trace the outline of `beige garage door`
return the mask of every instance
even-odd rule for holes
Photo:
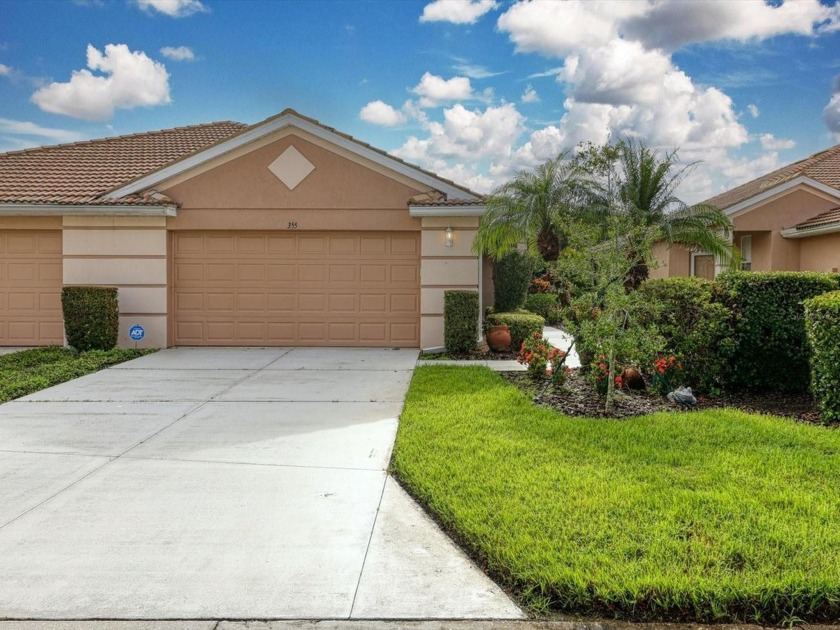
[[[419,347],[419,233],[192,232],[174,233],[174,333],[176,345],[222,345],[379,346]]]
[[[62,237],[60,231],[0,230],[0,346],[20,346],[63,344],[63,324],[60,297],[62,285]]]

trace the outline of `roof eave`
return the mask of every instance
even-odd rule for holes
[[[437,190],[449,197],[463,197],[474,199],[479,198],[470,191],[422,171],[415,167],[366,146],[353,139],[348,138],[293,112],[285,112],[277,116],[256,124],[234,136],[147,175],[139,178],[107,193],[104,198],[115,199],[147,190],[167,180],[206,163],[211,160],[289,126],[293,126],[387,168]]]
[[[428,217],[478,217],[482,216],[486,213],[487,209],[486,205],[477,205],[472,204],[468,205],[427,205],[413,206],[409,205],[409,212],[411,217],[419,218]]]
[[[798,229],[796,227],[780,230],[781,236],[787,239],[796,239],[822,235],[840,232],[840,220],[839,222],[818,227]]]
[[[765,190],[760,193],[728,207],[723,210],[724,214],[730,217],[741,211],[768,200],[777,195],[804,184],[840,200],[840,191],[832,187],[806,176],[800,176],[793,179]]]
[[[17,203],[0,203],[0,216],[148,216],[153,217],[157,216],[174,217],[177,213],[177,205],[139,205],[71,204]]]

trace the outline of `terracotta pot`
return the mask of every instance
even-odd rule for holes
[[[503,324],[501,325],[492,326],[486,333],[486,341],[491,350],[497,352],[501,352],[509,350],[511,345],[511,335],[508,326]]]
[[[641,373],[634,368],[627,368],[622,371],[621,376],[622,381],[625,387],[634,390],[644,390],[646,387],[644,379]]]

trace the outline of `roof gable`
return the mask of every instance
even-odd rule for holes
[[[146,192],[191,170],[196,169],[228,153],[236,151],[286,128],[297,129],[336,146],[355,155],[410,179],[420,184],[437,190],[447,196],[469,200],[480,199],[479,195],[468,189],[404,161],[372,146],[322,124],[316,120],[302,116],[293,110],[288,109],[275,116],[242,130],[235,135],[221,140],[179,160],[143,175],[110,191],[105,197],[115,199]]]

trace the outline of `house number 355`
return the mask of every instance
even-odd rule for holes
[[[298,223],[295,221],[290,221],[289,223],[288,221],[287,229],[293,230],[298,229]]]

